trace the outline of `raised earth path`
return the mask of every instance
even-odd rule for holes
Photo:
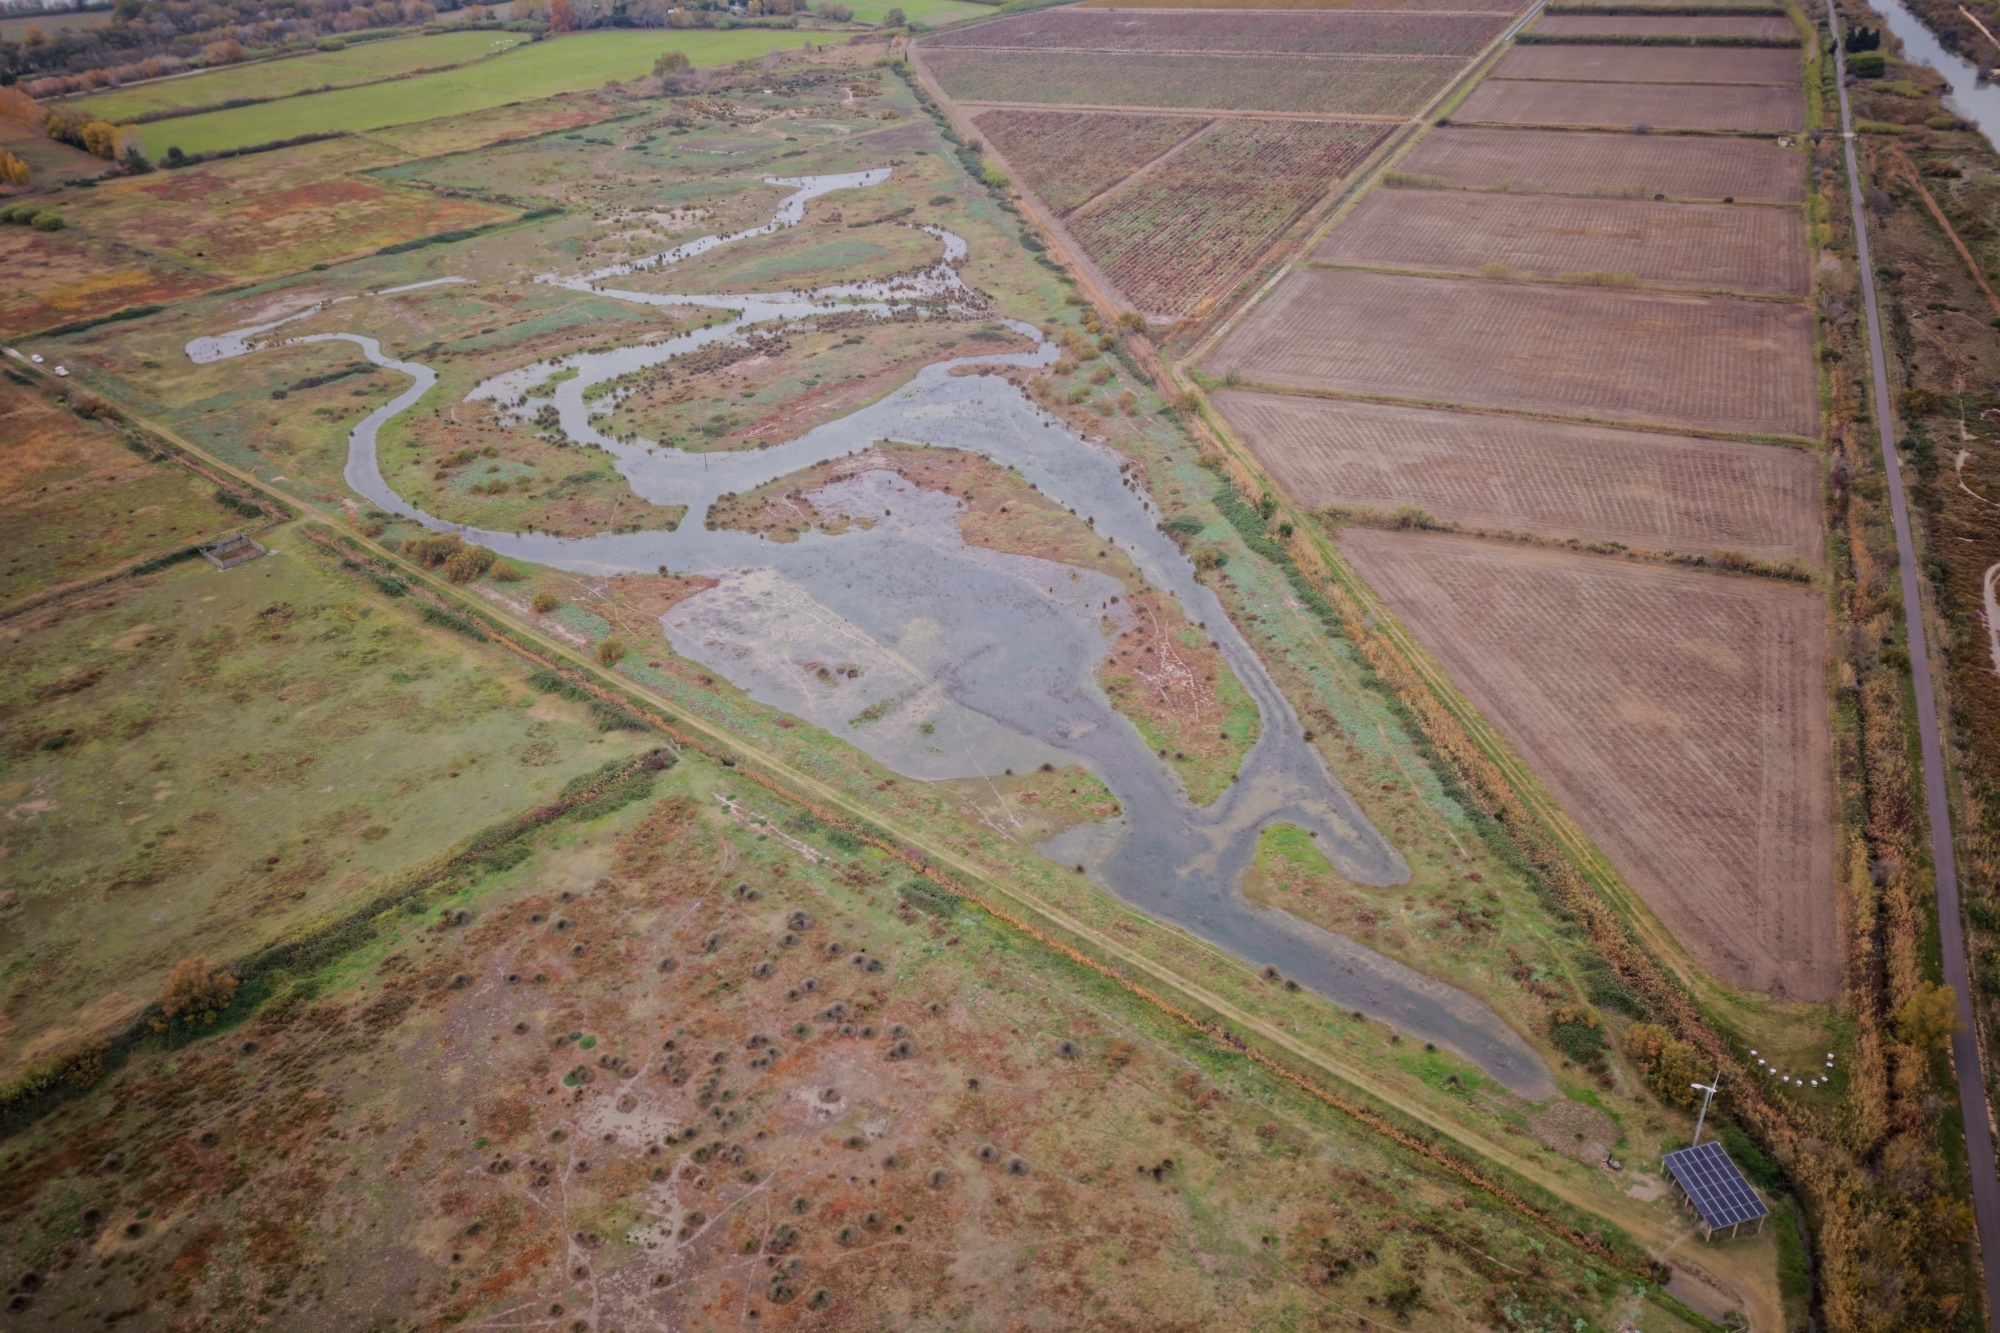
[[[1833,41],[1846,170],[1865,301],[1873,386],[1873,405],[1891,504],[1920,736],[1922,773],[1932,850],[1944,979],[1956,992],[1959,1021],[1952,1048],[1983,1267],[1989,1327],[2000,1333],[2000,1183],[1967,974],[1948,789],[1946,784],[1917,568],[1900,465],[1896,451],[1875,282],[1857,164],[1839,22],[1831,0],[1825,0]]]

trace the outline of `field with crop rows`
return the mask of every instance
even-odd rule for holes
[[[1110,54],[1075,52],[956,50],[923,51],[922,60],[952,99],[977,102],[1314,113],[1329,115],[1401,117],[1416,111],[1449,82],[1464,64],[1458,57],[1296,57]]]
[[[1803,104],[1797,88],[1748,86],[1488,80],[1475,89],[1452,115],[1457,122],[1527,125],[1620,128],[1644,126],[1660,129],[1740,131],[1758,133],[1796,132],[1803,124]]]
[[[1301,13],[1162,13],[1095,11],[1059,8],[1031,12],[928,38],[925,50],[988,49],[1089,50],[1111,52],[1140,52],[1405,55],[1473,55],[1499,34],[1509,20],[1506,15],[1478,14]]]
[[[1300,269],[1249,315],[1210,359],[1209,369],[1278,385],[1749,433],[1812,434],[1817,424],[1811,311],[1791,304],[1404,276],[1353,270]]]
[[[1086,202],[1209,123],[1207,118],[1001,109],[983,112],[972,122],[1027,185],[1054,213],[1062,214]]]
[[[1809,451],[1602,427],[1526,421],[1507,417],[1265,393],[1224,391],[1215,397],[1226,419],[1290,493],[1309,506],[1348,505],[1393,512],[1409,505],[1468,528],[1625,544],[1641,550],[1703,553],[1723,549],[1766,560],[1819,560],[1821,479],[1816,458]]]
[[[1285,228],[1378,144],[1387,131],[1374,125],[1231,120],[1223,122],[1158,167],[1071,218],[1069,229],[1098,265],[1136,307],[1152,314],[1184,315],[1240,277]]]
[[[1797,209],[1454,191],[1391,189],[1371,192],[1314,252],[1312,262],[1468,273],[1496,264],[1524,275],[1554,278],[1591,274],[1601,281],[1631,277],[1644,282],[1761,294],[1803,294],[1809,289],[1804,214]]]
[[[1280,10],[1292,12],[1358,10],[1420,13],[1441,12],[1465,12],[1518,13],[1524,6],[1520,0],[1144,0],[1143,4],[1129,0],[1083,0],[1073,8],[1081,10]]]
[[[1399,617],[1581,824],[1649,907],[1708,970],[1728,982],[1794,999],[1830,1001],[1839,987],[1823,608],[1821,594],[1796,586],[1457,538],[1355,529],[1341,535],[1341,548]]]
[[[1514,46],[1496,64],[1491,77],[1497,80],[1543,80],[1622,83],[1665,83],[1798,86],[1801,76],[1801,52],[1791,48],[1676,47],[1563,45]]]
[[[1570,37],[1591,36],[1650,36],[1726,37],[1765,40],[1796,39],[1796,28],[1784,16],[1751,14],[1623,14],[1619,15],[1547,13],[1532,26],[1535,34]]]
[[[1764,139],[1661,136],[1448,126],[1432,131],[1399,165],[1404,176],[1425,182],[1463,188],[1651,198],[1662,193],[1672,199],[1714,201],[1729,199],[1767,203],[1799,203],[1804,199],[1804,169],[1798,153]]]

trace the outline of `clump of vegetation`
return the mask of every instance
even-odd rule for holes
[[[600,663],[607,666],[613,666],[628,655],[628,648],[621,640],[614,636],[602,640],[596,645],[595,656]]]
[[[460,535],[453,533],[408,540],[402,545],[402,553],[428,568],[441,568],[446,577],[454,583],[470,582],[494,567],[498,558],[495,552],[485,547],[466,543]]]
[[[161,1009],[167,1020],[192,1026],[211,1024],[235,997],[239,986],[237,977],[225,968],[211,966],[205,956],[195,955],[183,959],[172,969],[161,996]]]
[[[531,601],[531,607],[536,613],[545,615],[554,612],[560,605],[560,601],[554,594],[546,590],[542,590],[535,593]]]
[[[1646,1073],[1648,1082],[1663,1099],[1676,1106],[1691,1107],[1697,1099],[1692,1086],[1712,1072],[1705,1067],[1695,1047],[1674,1037],[1667,1029],[1656,1024],[1640,1023],[1628,1030],[1623,1041],[1624,1053]]]

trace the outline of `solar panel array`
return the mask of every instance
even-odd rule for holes
[[[1666,1155],[1664,1161],[1670,1173],[1687,1193],[1704,1222],[1712,1230],[1764,1217],[1769,1212],[1718,1140],[1711,1140]]]

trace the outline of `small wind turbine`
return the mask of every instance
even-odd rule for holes
[[[1704,1091],[1703,1107],[1698,1117],[1696,1131],[1692,1147],[1699,1144],[1707,1111],[1713,1098],[1719,1091],[1720,1074],[1719,1070],[1711,1084],[1692,1083],[1691,1088]]]

